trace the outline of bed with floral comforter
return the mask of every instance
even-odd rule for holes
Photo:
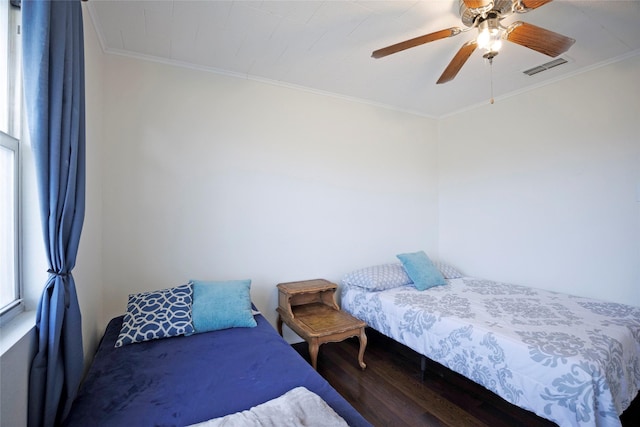
[[[619,415],[628,407],[640,388],[640,308],[537,289],[468,277],[447,280],[447,284],[420,291],[409,285],[374,291],[342,282],[342,309],[364,321],[372,328],[478,383],[510,402],[564,426],[621,426]]]

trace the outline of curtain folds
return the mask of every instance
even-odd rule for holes
[[[81,316],[72,271],[74,267],[84,218],[85,202],[85,132],[83,27],[80,0],[60,1],[22,0],[24,92],[28,129],[35,158],[44,241],[49,264],[49,275],[37,311],[36,324],[37,342],[36,353],[31,367],[29,391],[29,426],[55,426],[64,419],[76,394],[83,370],[83,354]]]

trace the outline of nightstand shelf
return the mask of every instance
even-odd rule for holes
[[[277,325],[278,331],[282,336],[282,324],[284,323],[308,343],[312,366],[317,370],[317,356],[320,345],[329,342],[339,342],[351,337],[359,336],[360,344],[358,363],[363,370],[367,367],[363,360],[367,340],[365,332],[366,323],[340,310],[335,299],[336,284],[323,279],[310,280],[277,284],[279,295],[278,318]]]

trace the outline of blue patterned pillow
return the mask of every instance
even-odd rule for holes
[[[399,254],[396,256],[402,263],[408,275],[411,279],[418,290],[425,290],[431,287],[447,284],[442,274],[431,261],[424,251],[418,251],[420,252]]]
[[[192,287],[188,284],[172,288],[129,295],[126,313],[123,320],[123,324],[115,347],[119,347],[133,343],[181,335],[191,335],[194,331],[191,315],[192,295]]]
[[[342,280],[342,284],[358,286],[374,291],[378,291],[411,284],[412,282],[402,265],[398,263],[386,264],[373,266],[357,270],[349,273],[344,276]]]

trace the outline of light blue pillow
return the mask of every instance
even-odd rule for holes
[[[190,285],[186,284],[178,287],[129,295],[127,309],[118,339],[115,344],[115,348],[128,344],[181,335],[191,335],[194,331],[191,314],[192,296],[192,289]]]
[[[250,292],[251,280],[211,281],[192,280],[193,292],[192,318],[195,332],[199,333],[236,327],[253,327],[257,325],[252,312]]]
[[[447,284],[442,274],[438,269],[431,261],[424,251],[418,251],[420,252],[398,254],[397,257],[402,263],[408,275],[411,279],[418,290],[425,290],[432,287]]]

